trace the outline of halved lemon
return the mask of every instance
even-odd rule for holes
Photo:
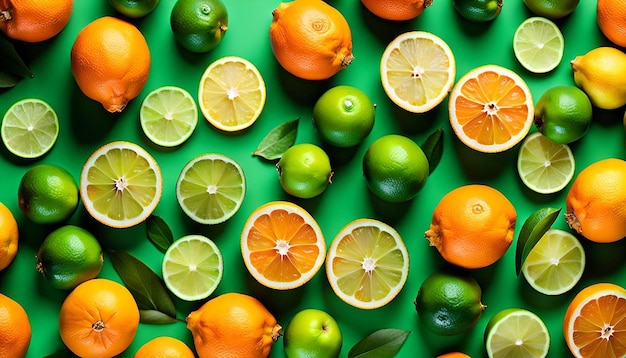
[[[527,136],[522,143],[518,154],[517,167],[518,173],[523,183],[530,189],[538,193],[547,194],[558,192],[567,186],[574,176],[575,168],[575,161],[573,153],[567,144],[556,144],[538,131]]]
[[[40,99],[28,98],[19,101],[15,103],[8,109],[3,118],[1,128],[1,134],[2,140],[8,150],[17,156],[23,158],[32,159],[40,157],[49,151],[54,145],[57,139],[59,131],[59,123],[57,115],[53,108],[46,102]]]
[[[140,110],[140,124],[145,135],[155,144],[165,147],[173,147],[181,144],[187,140],[192,134],[198,122],[198,112],[195,100],[191,96],[187,91],[179,87],[171,86],[163,86],[152,91],[144,98]]]

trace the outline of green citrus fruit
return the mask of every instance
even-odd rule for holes
[[[201,53],[207,52],[211,50],[219,44],[225,35],[228,28],[228,13],[225,4],[220,0],[178,0],[174,5],[171,12],[170,21],[171,28],[175,38],[182,47],[192,52]]]
[[[334,358],[339,357],[343,340],[340,328],[336,321],[331,315],[324,311],[317,309],[304,309],[295,314],[285,329],[284,337],[283,341],[284,345],[285,355],[289,358],[312,357],[321,357]]]
[[[329,157],[323,149],[313,144],[304,143],[291,146],[282,156],[276,165],[279,176],[280,184],[287,193],[293,196],[306,199],[320,195],[326,188],[331,181],[332,171]]]
[[[103,267],[103,251],[97,239],[89,232],[79,227],[72,225],[65,225],[51,232],[44,240],[40,246],[36,258],[36,269],[54,288],[68,290],[87,280],[97,277]]]
[[[575,141],[583,137],[589,128],[592,120],[593,108],[590,100],[584,91],[575,86],[565,85],[549,88],[540,98],[535,107],[535,117],[534,122],[540,132],[555,143],[562,144],[567,144]]]
[[[40,164],[28,170],[23,176],[20,182],[18,190],[18,197],[19,207],[27,218],[36,223],[41,224],[51,224],[63,222],[71,217],[76,210],[79,199],[79,193],[77,184],[75,180],[69,172],[63,168],[54,165],[44,164]]]
[[[525,4],[532,13],[536,15],[541,16],[552,19],[556,19],[564,17],[568,15],[574,11],[578,4],[580,0],[524,0]]]
[[[351,147],[359,144],[369,135],[374,125],[375,107],[368,96],[362,90],[349,86],[336,86],[326,91],[316,102],[313,109],[313,122],[322,139],[332,145],[339,147]]]
[[[453,6],[461,16],[468,20],[476,22],[485,22],[493,20],[500,14],[503,4],[503,0],[453,0]]]
[[[133,18],[138,18],[143,17],[147,15],[153,11],[159,3],[159,0],[109,0],[109,2],[113,8],[123,15]]]
[[[363,158],[363,172],[368,186],[372,193],[384,201],[393,202],[403,202],[412,199],[424,185],[429,175],[429,163],[422,149],[410,138],[399,135],[391,134],[380,137],[370,145]]]

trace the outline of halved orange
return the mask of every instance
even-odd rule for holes
[[[563,331],[566,342],[571,352],[575,357],[584,358],[592,357],[605,358],[626,357],[626,289],[616,284],[603,282],[590,285],[580,291],[571,302],[566,311],[563,323]]]
[[[321,230],[315,219],[303,208],[293,203],[285,201],[272,201],[261,206],[252,212],[244,226],[241,236],[241,250],[244,262],[250,274],[261,284],[268,287],[281,290],[293,289],[301,286],[308,282],[320,269],[324,261],[326,253],[326,244]]]
[[[524,80],[512,70],[496,65],[484,65],[469,71],[456,83],[452,90],[449,101],[449,116],[451,125],[458,138],[467,146],[480,152],[491,153],[501,152],[511,148],[517,144],[528,134],[534,119],[534,104],[531,92]]]

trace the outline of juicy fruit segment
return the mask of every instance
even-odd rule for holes
[[[409,255],[403,240],[395,229],[385,223],[372,219],[358,219],[349,223],[337,233],[328,250],[326,261],[326,274],[332,289],[339,298],[352,306],[364,309],[374,309],[384,306],[392,300],[399,294],[407,280],[409,267]]]
[[[611,47],[599,47],[589,51],[583,55],[577,56],[570,62],[576,85],[586,93],[594,106],[602,109],[611,110],[619,108],[626,104],[626,83],[622,80],[626,75],[626,54],[618,49]]]
[[[532,133],[523,141],[518,154],[517,167],[518,173],[523,183],[529,188],[535,192],[543,194],[549,194],[559,192],[568,185],[573,178],[575,173],[575,161],[573,153],[567,144],[559,144],[555,143],[540,133]]]
[[[199,53],[203,53],[208,52],[217,46],[225,36],[228,29],[228,12],[225,4],[220,0],[177,0],[172,8],[170,16],[170,25],[176,40],[182,47],[192,52]]]
[[[19,233],[17,221],[10,210],[6,206],[4,203],[0,202],[0,271],[1,271],[10,265],[14,259],[17,253],[19,244]]]
[[[25,356],[30,345],[32,334],[32,330],[28,315],[20,303],[5,295],[0,292],[0,356],[10,358],[21,358]]]
[[[10,152],[22,158],[36,158],[40,157],[49,151],[54,145],[57,139],[59,131],[59,123],[57,115],[53,108],[45,101],[38,99],[23,99],[13,104],[7,111],[4,116],[2,121],[1,132],[3,143]]]
[[[543,321],[535,314],[527,310],[516,308],[509,308],[496,313],[489,321],[485,330],[485,342],[487,353],[490,358],[504,358],[508,357],[529,358],[537,358],[546,357],[550,346],[550,337],[549,332]]]
[[[557,67],[561,62],[564,50],[564,39],[562,33],[555,23],[548,19],[541,17],[532,17],[525,20],[519,25],[514,34],[513,45],[515,56],[522,66],[531,72],[536,73],[546,73]]]
[[[386,20],[401,21],[410,20],[416,18],[422,14],[426,8],[432,5],[433,0],[361,0],[362,4],[371,12],[375,15]]]
[[[18,40],[33,43],[41,42],[49,39],[55,36],[63,30],[69,21],[73,10],[74,0],[10,0],[8,1],[3,1],[0,7],[0,30],[4,32],[8,37]]]
[[[191,95],[185,90],[181,88],[172,86],[166,86],[155,89],[146,96],[143,101],[140,110],[140,124],[145,135],[153,142],[158,145],[166,147],[173,147],[181,144],[187,140],[192,134],[198,122],[198,112],[195,101]]]
[[[283,189],[289,194],[299,198],[308,199],[322,194],[330,183],[333,174],[329,157],[323,149],[313,144],[305,143],[292,146],[284,153],[276,165],[280,183]]]
[[[320,269],[324,261],[326,253],[326,246],[323,234],[315,219],[303,208],[295,204],[284,201],[273,201],[265,204],[254,210],[248,218],[241,233],[241,250],[244,262],[250,274],[260,283],[265,286],[276,289],[283,290],[299,287],[308,282]]]
[[[476,22],[485,22],[494,20],[500,13],[503,5],[503,0],[455,0],[453,3],[455,9],[461,16],[468,20]]]
[[[428,111],[440,104],[448,94],[454,83],[456,72],[456,65],[454,56],[448,44],[434,34],[422,31],[412,31],[401,34],[388,44],[383,53],[380,66],[381,81],[386,94],[396,105],[412,113],[423,113]]]
[[[83,166],[80,182],[80,193],[83,204],[91,216],[101,223],[114,228],[125,228],[134,226],[144,221],[153,211],[160,201],[162,189],[162,179],[160,169],[155,159],[145,150],[136,144],[124,141],[116,141],[104,145],[91,154]]]
[[[496,65],[486,65],[475,68],[464,75],[455,85],[449,98],[449,116],[452,127],[458,138],[466,145],[476,151],[490,153],[502,152],[518,144],[527,134],[533,122],[534,106],[531,92],[524,80],[518,75],[509,69]]]
[[[540,98],[535,107],[534,122],[540,132],[542,133],[553,142],[560,144],[567,144],[580,139],[586,134],[592,122],[593,112],[592,104],[585,92],[575,86],[565,85],[553,87],[545,91]]]
[[[152,339],[144,344],[138,349],[133,358],[194,358],[195,356],[193,351],[182,341],[176,338],[165,336],[161,336]]]

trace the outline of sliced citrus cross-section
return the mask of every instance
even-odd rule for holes
[[[187,140],[192,134],[198,122],[198,112],[195,100],[187,91],[179,87],[171,86],[165,86],[156,89],[149,93],[143,100],[140,110],[140,124],[145,135],[155,144],[165,147],[173,147],[181,144]]]
[[[546,18],[540,17],[530,17],[525,20],[519,25],[514,34],[513,44],[514,54],[522,66],[531,72],[536,73],[546,73],[552,70],[558,66],[562,59],[564,48],[564,39],[562,33],[555,23]]]
[[[452,90],[449,101],[449,117],[452,128],[460,141],[476,151],[490,153],[501,152],[511,148],[517,144],[528,134],[534,119],[534,104],[531,92],[524,80],[512,70],[496,65],[485,65],[472,69],[457,82]]]
[[[550,346],[550,337],[549,332],[544,322],[534,313],[524,309],[516,308],[509,308],[500,311],[493,316],[489,321],[485,329],[485,340],[486,350],[489,358],[508,358],[512,357],[521,358],[541,358],[546,357]]]
[[[104,145],[98,149],[88,158],[83,167],[80,179],[80,189],[81,199],[86,209],[92,217],[103,224],[117,228],[124,228],[134,226],[146,220],[159,203],[162,191],[162,178],[160,169],[156,161],[145,149],[134,143],[123,141],[116,141]]]
[[[4,116],[0,130],[3,143],[10,152],[19,157],[30,159],[38,158],[48,152],[54,145],[57,139],[59,131],[59,124],[57,115],[53,108],[46,102],[42,100],[29,98],[21,100],[13,104],[7,111]]]
[[[407,279],[409,268],[409,256],[405,244],[396,230],[387,224],[374,219],[358,219],[351,222],[341,229],[332,242],[328,250],[326,261],[326,274],[332,288],[338,297],[347,303],[358,308],[373,309],[384,306],[397,296],[402,289]]]
[[[522,181],[527,187],[535,192],[543,194],[549,194],[557,192],[566,187],[573,178],[575,170],[575,161],[573,153],[567,144],[556,144],[538,131],[527,136],[522,143],[518,154],[517,167],[518,173]]]
[[[423,113],[428,111],[440,104],[448,94],[454,83],[456,72],[456,65],[454,56],[450,48],[444,40],[434,34],[423,31],[410,31],[400,35],[389,43],[383,53],[380,65],[380,73],[383,88],[388,97],[398,106],[412,113]]]
[[[241,236],[241,251],[245,265],[252,276],[261,284],[268,287],[281,290],[297,288],[308,282],[320,270],[326,255],[326,244],[321,230],[315,219],[303,208],[290,202],[282,201],[272,201],[261,206],[252,212],[245,224]]]
[[[227,56],[213,62],[207,67],[200,80],[198,98],[200,109],[204,116],[212,125],[221,130],[229,132],[239,131],[249,127],[258,119],[264,107],[266,98],[266,90],[263,78],[259,71],[252,63],[245,59],[233,56]]]

